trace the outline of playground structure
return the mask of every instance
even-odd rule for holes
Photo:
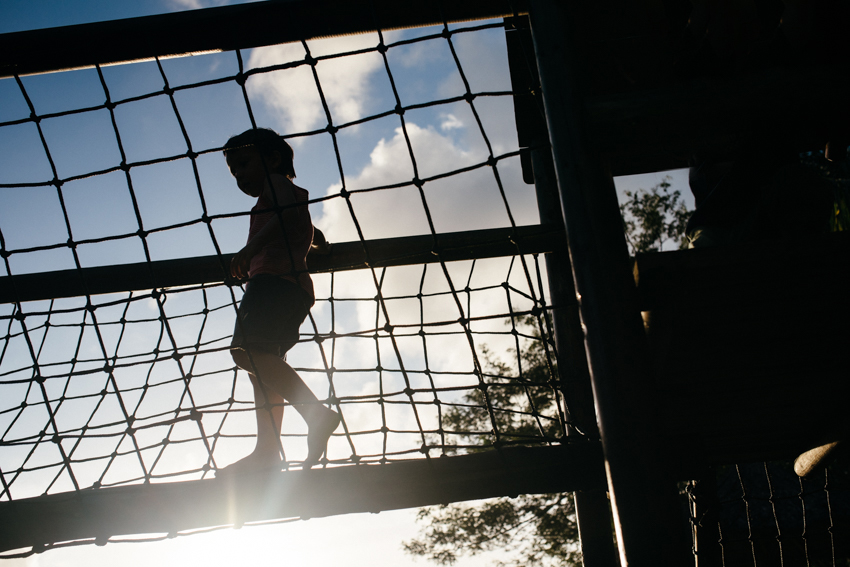
[[[800,151],[813,151],[842,133],[836,125],[847,125],[848,64],[834,54],[834,27],[821,28],[820,46],[780,46],[775,38],[782,10],[766,3],[754,15],[765,31],[724,44],[687,43],[689,2],[569,4],[532,0],[525,3],[467,2],[442,3],[334,2],[265,3],[9,35],[0,39],[9,60],[0,62],[6,77],[208,51],[240,49],[342,34],[504,17],[520,148],[516,156],[491,156],[484,165],[497,168],[501,159],[520,157],[525,180],[536,184],[541,225],[424,236],[336,244],[333,256],[310,261],[310,272],[333,273],[369,268],[378,283],[381,268],[432,264],[447,274],[447,262],[516,256],[526,287],[518,290],[505,278],[509,311],[484,314],[487,319],[533,315],[557,365],[563,405],[544,419],[560,420],[563,436],[500,440],[495,426],[494,452],[431,458],[431,450],[447,455],[445,439],[431,447],[428,435],[446,435],[441,427],[418,426],[422,443],[395,455],[385,449],[393,425],[383,422],[384,452],[350,457],[316,472],[285,471],[250,486],[205,479],[211,462],[198,466],[199,479],[180,483],[153,482],[150,470],[126,486],[76,489],[13,500],[14,485],[5,480],[0,512],[2,549],[42,548],[70,540],[106,541],[116,535],[185,530],[273,519],[383,510],[530,492],[574,491],[586,566],[614,565],[605,483],[612,503],[622,565],[688,564],[695,548],[697,565],[733,565],[729,535],[717,534],[717,502],[695,498],[693,539],[680,509],[677,481],[700,480],[695,486],[713,484],[711,467],[791,458],[813,447],[847,437],[845,349],[847,307],[839,301],[849,276],[847,234],[640,256],[631,266],[623,239],[612,176],[685,167],[693,152],[737,152],[741,144],[764,135],[781,136]],[[0,281],[2,301],[15,306],[6,318],[9,326],[34,320],[26,302],[86,296],[77,313],[103,312],[93,295],[144,290],[156,301],[183,288],[200,293],[225,283],[226,254],[207,257],[36,274],[11,274]],[[408,403],[414,413],[447,393],[438,386],[422,387],[408,381],[404,389],[366,400]],[[204,410],[183,407],[173,418],[115,425],[128,438],[147,428],[201,423]],[[834,557],[847,517],[834,492],[828,530]],[[81,431],[44,433],[0,446],[60,442],[87,435]],[[389,339],[406,331],[385,313],[369,331]],[[453,331],[473,343],[475,314],[461,309]],[[772,565],[772,555],[759,555],[753,529],[744,538],[756,565]],[[73,40],[84,34],[100,38],[94,51]],[[27,382],[43,386],[36,355]],[[222,502],[235,494],[240,509],[224,515]],[[447,275],[454,302],[479,290],[454,288]],[[516,310],[509,297],[517,291],[532,299]],[[538,255],[544,253],[549,286],[542,286]],[[160,354],[177,360],[188,355],[176,345]],[[281,495],[271,510],[257,504],[270,493]],[[409,328],[426,333],[447,322],[427,326],[424,319]],[[46,47],[57,40],[72,47],[58,52]],[[476,360],[472,379],[484,381],[484,373]],[[334,337],[315,328],[318,345]],[[811,51],[827,54],[818,65],[811,64]],[[334,498],[320,497],[333,485],[340,491]],[[184,513],[186,501],[207,504]],[[198,338],[195,356],[210,348]],[[199,154],[190,145],[185,157],[193,161]],[[783,529],[774,504],[776,535]],[[331,392],[328,400],[355,403]],[[241,68],[234,80],[243,86],[246,77]],[[466,91],[470,105],[481,94]],[[3,248],[4,259],[19,251]],[[552,312],[550,330],[543,311]]]

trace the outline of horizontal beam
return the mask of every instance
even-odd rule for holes
[[[637,255],[635,271],[637,290],[647,323],[647,334],[654,365],[652,391],[657,403],[659,421],[664,424],[664,446],[685,473],[679,479],[693,478],[701,466],[790,459],[813,447],[850,436],[850,414],[847,410],[850,388],[845,353],[850,342],[850,305],[845,299],[850,273],[850,232],[811,236],[779,235],[772,239],[728,246]]]
[[[850,121],[850,114],[846,102],[850,94],[850,66],[819,66],[814,62],[807,67],[778,67],[754,70],[746,74],[716,77],[704,76],[688,81],[674,81],[654,89],[590,96],[584,105],[591,146],[604,156],[614,175],[627,175],[688,167],[688,159],[695,153],[706,155],[749,155],[762,144],[782,142],[799,151],[823,150],[823,145],[831,136],[844,135],[843,129]]]
[[[219,7],[119,20],[12,33],[0,35],[0,78],[21,75],[76,69],[146,60],[256,47],[310,39],[384,30],[504,17],[525,9],[525,1],[489,0],[454,0],[450,3],[424,0],[288,0]]]
[[[85,490],[0,503],[0,552],[58,542],[94,538],[104,541],[111,536],[152,533],[169,533],[198,528],[284,518],[306,518],[417,507],[501,496],[572,491],[605,487],[601,447],[598,443],[582,442],[550,447],[510,448],[467,455],[416,460],[377,465],[360,465],[305,471],[262,473],[233,478]]]
[[[564,231],[540,225],[506,228],[371,240],[363,242],[342,242],[333,244],[332,254],[326,256],[312,255],[308,257],[308,270],[313,273],[329,272],[463,260],[550,252],[564,243]],[[229,266],[232,254],[87,268],[0,277],[0,303],[8,303],[161,288],[226,282],[235,283],[226,274],[225,267]]]

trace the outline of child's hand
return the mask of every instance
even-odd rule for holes
[[[314,227],[313,241],[309,250],[308,253],[323,255],[331,254],[332,244],[328,242],[323,233],[320,229]]]
[[[248,246],[245,246],[232,258],[230,268],[231,276],[238,279],[247,279],[251,260],[256,253]]]
[[[309,254],[325,255],[329,255],[332,250],[332,244],[326,241],[320,242],[322,243],[313,242],[309,250]]]

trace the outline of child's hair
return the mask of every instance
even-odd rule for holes
[[[248,130],[229,139],[224,146],[223,152],[226,156],[229,150],[254,147],[265,155],[275,151],[279,152],[281,156],[281,164],[279,170],[275,173],[280,173],[291,179],[296,178],[293,162],[293,150],[283,137],[273,130],[268,128],[258,128]]]

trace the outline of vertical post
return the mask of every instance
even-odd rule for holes
[[[559,250],[545,256],[550,295],[553,306],[553,324],[558,355],[558,369],[571,423],[575,424],[582,434],[596,440],[599,436],[581,332],[580,321],[568,250]],[[616,553],[611,532],[608,496],[605,490],[594,489],[574,492],[574,499],[577,524],[584,567],[614,567],[617,563]],[[547,147],[531,149],[531,159],[541,224],[563,226],[563,218],[560,212],[560,204],[551,153]],[[570,434],[576,433],[571,426]]]
[[[506,38],[519,145],[530,150],[521,154],[524,181],[534,181],[541,224],[565,229],[542,102],[540,98],[539,77],[534,59],[534,51],[527,17],[506,19]],[[583,435],[595,441],[599,436],[576,297],[568,251],[565,246],[559,246],[558,250],[545,256],[551,302],[554,307],[552,314],[560,387],[564,396],[570,425],[567,430],[569,435]],[[574,507],[584,567],[613,567],[618,563],[611,531],[611,515],[607,491],[595,489],[573,493]]]
[[[647,391],[651,386],[650,364],[634,283],[632,279],[613,180],[598,158],[587,148],[582,127],[581,75],[570,42],[570,23],[565,4],[549,0],[530,0],[530,13],[532,32],[556,174],[568,238],[568,243],[605,458],[606,470],[622,566],[693,565],[686,523],[679,506],[675,480],[662,458],[656,428],[649,422],[654,414]]]
[[[712,567],[723,563],[720,551],[720,543],[719,522],[716,474],[714,468],[706,467],[702,472],[698,480],[690,482],[688,488],[690,499],[689,506],[692,519],[693,538],[696,567]]]

